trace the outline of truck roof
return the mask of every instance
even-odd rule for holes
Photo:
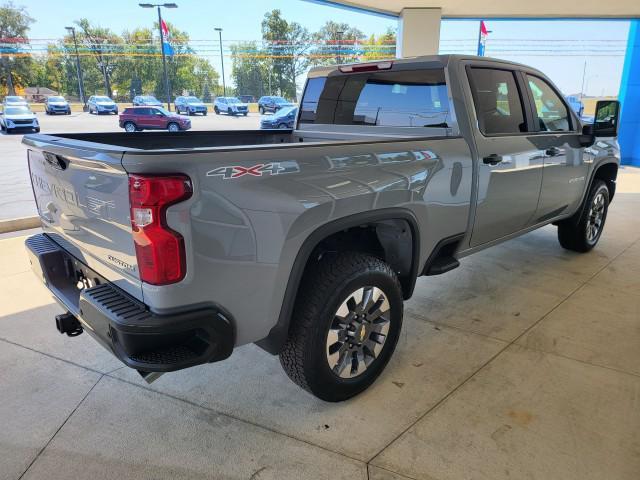
[[[465,60],[480,60],[488,62],[497,63],[524,68],[529,70],[538,72],[538,70],[524,64],[490,57],[481,57],[472,55],[452,54],[434,55],[409,57],[397,59],[395,58],[377,60],[369,62],[358,62],[347,64],[315,67],[309,70],[308,78],[326,76],[333,73],[341,73],[339,69],[344,66],[353,65],[372,64],[392,61],[394,66],[400,65],[405,68],[409,66],[423,68],[442,68],[447,66],[451,63],[456,63]]]

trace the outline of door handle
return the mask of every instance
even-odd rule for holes
[[[496,165],[501,162],[502,162],[503,159],[501,155],[495,154],[491,154],[489,155],[484,157],[483,159],[483,163],[485,164],[492,165]]]
[[[564,153],[564,150],[554,146],[555,147],[551,147],[546,150],[545,149],[545,154],[550,157],[553,157],[558,156]]]

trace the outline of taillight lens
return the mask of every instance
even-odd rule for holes
[[[131,220],[137,260],[141,280],[147,283],[155,285],[164,285],[177,282],[183,279],[186,273],[186,259],[184,241],[182,236],[168,227],[166,220],[166,210],[169,206],[188,199],[192,194],[192,187],[189,177],[182,175],[156,176],[135,175],[129,175],[129,192],[131,212]]]

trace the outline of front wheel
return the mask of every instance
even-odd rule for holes
[[[167,127],[168,131],[173,132],[177,132],[179,131],[179,127],[178,124],[174,123],[170,123]]]
[[[215,105],[214,110],[215,114],[218,115],[220,114],[220,111],[218,107],[216,106]]]
[[[327,255],[305,273],[293,312],[292,323],[288,338],[280,354],[280,362],[287,375],[297,384],[322,400],[334,402],[346,400],[360,393],[370,386],[385,368],[395,348],[401,327],[403,314],[403,304],[401,287],[393,270],[383,261],[370,255],[357,252],[346,252],[335,255]]]
[[[603,230],[608,210],[610,197],[608,188],[603,180],[595,179],[585,199],[584,206],[572,217],[566,220],[562,221],[558,224],[558,238],[562,247],[566,249],[582,253],[590,251],[598,242]]]
[[[262,116],[263,115],[265,114],[265,110],[264,107],[260,106],[259,108],[259,112]]]

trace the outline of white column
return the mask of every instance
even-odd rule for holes
[[[401,11],[399,19],[399,24],[396,51],[397,58],[427,55],[433,55],[438,54],[440,33],[441,15],[441,8],[406,8]]]

